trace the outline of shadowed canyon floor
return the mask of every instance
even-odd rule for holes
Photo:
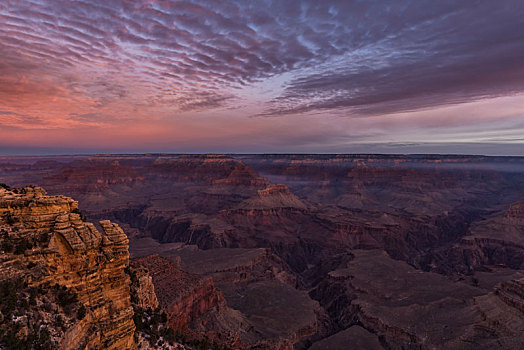
[[[90,221],[108,219],[120,225],[128,236],[132,268],[147,271],[145,277],[134,278],[146,286],[138,295],[152,304],[151,287],[170,328],[193,337],[205,337],[232,348],[303,349],[346,349],[348,344],[367,349],[495,348],[512,349],[524,347],[524,157],[341,155],[118,155],[35,157],[0,157],[0,182],[13,186],[39,185],[53,195],[67,195],[79,201],[79,212]]]

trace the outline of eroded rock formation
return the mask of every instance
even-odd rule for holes
[[[28,291],[30,302],[29,313],[22,317],[16,316],[26,304],[15,301],[15,305],[3,305],[4,320],[11,316],[12,322],[2,324],[3,337],[16,330],[16,337],[22,342],[31,334],[45,329],[48,335],[39,341],[48,342],[53,348],[66,349],[135,349],[133,335],[135,328],[129,293],[129,280],[124,271],[129,259],[127,235],[116,225],[108,221],[100,221],[102,233],[91,223],[83,222],[78,212],[78,203],[70,198],[62,196],[47,196],[44,189],[27,187],[20,189],[0,188],[0,226],[2,246],[0,273],[3,285],[16,282]],[[17,290],[20,299],[26,291]]]
[[[221,307],[225,307],[225,303],[222,295],[215,287],[211,278],[202,279],[195,275],[191,275],[180,270],[168,260],[158,255],[154,255],[136,259],[131,262],[134,267],[144,266],[147,269],[154,283],[157,296],[160,304],[167,312],[169,325],[174,329],[179,330],[187,330],[188,324],[193,321],[197,321],[200,316],[212,309],[216,311]]]

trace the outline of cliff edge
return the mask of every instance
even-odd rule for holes
[[[133,337],[135,331],[129,286],[129,276],[123,271],[129,265],[128,239],[119,226],[108,221],[99,221],[102,233],[91,223],[85,222],[76,201],[64,196],[48,196],[42,188],[33,187],[17,189],[2,185],[0,189],[0,340],[0,348],[69,349],[137,349]]]

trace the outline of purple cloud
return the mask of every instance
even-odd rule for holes
[[[3,112],[0,125],[21,125],[33,121],[41,128],[69,127],[119,128],[119,121],[143,122],[148,128],[148,138],[165,129],[159,121],[176,130],[181,119],[186,129],[192,128],[187,119],[195,118],[198,133],[202,124],[216,126],[208,120],[227,120],[229,114],[239,136],[263,123],[247,116],[283,116],[311,114],[316,118],[353,115],[367,121],[350,124],[361,129],[350,135],[330,136],[333,142],[363,134],[389,135],[393,127],[384,120],[373,124],[370,117],[410,111],[417,111],[497,97],[524,93],[524,4],[519,0],[431,1],[327,1],[263,0],[259,1],[83,0],[4,0],[0,4],[0,108]],[[313,133],[296,137],[317,145],[324,135]],[[521,112],[514,101],[504,116],[515,119]],[[411,126],[418,127],[423,124],[408,118]],[[479,139],[472,136],[459,134],[466,140]],[[461,124],[472,125],[472,116]],[[279,144],[268,135],[268,144]],[[144,126],[130,132],[145,132]],[[241,118],[250,120],[237,127]],[[314,119],[306,119],[315,130]],[[405,137],[399,134],[393,140]]]

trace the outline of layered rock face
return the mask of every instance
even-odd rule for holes
[[[468,273],[480,268],[485,265],[501,265],[508,266],[514,269],[524,269],[524,203],[514,203],[505,210],[492,215],[483,220],[479,220],[471,225],[465,235],[459,240],[450,246],[444,247],[434,252],[431,256],[431,263],[440,266],[452,265],[453,270]]]
[[[503,301],[508,305],[524,313],[524,277],[523,279],[513,280],[502,283],[498,285],[495,289],[495,294]]]
[[[154,310],[159,307],[159,303],[156,295],[152,277],[147,269],[135,265],[134,268],[130,274],[132,277],[132,282],[131,286],[135,288],[132,291],[132,298],[133,303],[138,307],[145,309],[150,309]],[[137,300],[133,300],[134,296]]]
[[[158,299],[158,307],[166,314],[165,325],[181,334],[187,339],[197,340],[204,338],[211,339],[216,346],[224,346],[236,349],[243,349],[244,345],[239,334],[246,331],[247,327],[241,314],[233,310],[229,309],[221,291],[216,288],[213,281],[210,277],[203,277],[185,272],[180,269],[180,259],[167,259],[158,255],[150,255],[150,256],[133,259],[130,265],[135,272],[146,268],[153,281],[155,293]],[[144,293],[138,292],[137,296]]]
[[[62,196],[47,196],[44,189],[27,187],[20,189],[0,188],[0,230],[2,234],[2,249],[0,271],[2,283],[7,284],[11,281],[20,280],[30,293],[30,313],[24,317],[18,317],[12,327],[19,330],[16,336],[21,337],[46,328],[51,347],[61,349],[135,349],[133,337],[135,329],[129,293],[129,278],[124,272],[129,258],[127,237],[117,225],[107,221],[100,221],[102,233],[91,223],[83,222],[78,212],[78,203],[70,198]],[[57,290],[57,297],[53,298],[53,290]],[[34,290],[48,294],[42,296]],[[60,322],[56,322],[56,315],[60,316]],[[76,309],[76,319],[71,315]]]
[[[161,306],[167,312],[169,325],[174,329],[184,331],[186,330],[190,322],[198,320],[200,316],[212,309],[216,311],[220,308],[226,306],[222,294],[215,287],[211,278],[202,279],[197,276],[186,273],[176,268],[176,266],[168,260],[158,255],[153,255],[143,258],[139,258],[132,261],[132,266],[137,267],[143,266],[147,268],[155,286],[155,290]]]
[[[255,348],[260,347],[267,347],[273,349],[284,349],[316,333],[319,328],[317,316],[321,311],[317,302],[311,299],[306,292],[295,289],[297,283],[296,278],[289,270],[288,266],[268,249],[260,248],[255,249],[229,248],[208,250],[182,249],[169,253],[181,258],[182,268],[195,274],[212,277],[218,287],[223,293],[228,306],[241,313],[243,324],[249,327],[242,327],[250,331],[241,331],[239,336],[245,345]]]
[[[205,250],[193,249],[180,249],[176,251],[171,251],[167,256],[175,256],[181,258],[181,268],[188,272],[200,275],[211,276],[216,284],[220,286],[231,284],[248,283],[257,282],[267,280],[276,280],[294,287],[297,283],[296,278],[293,274],[289,273],[289,269],[283,261],[272,253],[270,249],[264,248],[247,249],[239,248],[234,249],[228,248],[222,248],[220,249]]]
[[[228,248],[201,250],[196,247],[173,243],[169,244],[158,244],[147,238],[138,239],[133,238],[133,254],[142,257],[132,260],[132,266],[148,266],[160,300],[164,300],[161,306],[175,322],[174,327],[181,329],[187,328],[190,334],[205,334],[220,343],[239,349],[291,349],[293,344],[316,333],[318,329],[317,313],[320,312],[318,303],[314,301],[303,291],[296,290],[296,278],[282,260],[266,248],[246,249],[238,248],[234,249]],[[154,251],[162,256],[143,256],[149,251]]]
[[[364,340],[370,344],[370,348],[376,348],[378,343],[385,348],[403,348],[487,349],[495,348],[506,349],[521,348],[524,344],[522,333],[524,322],[521,309],[523,300],[522,279],[510,279],[520,274],[509,271],[507,276],[489,274],[479,275],[472,279],[455,280],[438,274],[417,270],[403,262],[393,260],[385,253],[375,250],[355,250],[353,259],[342,267],[330,272],[328,277],[311,294],[319,301],[338,323],[334,326],[340,330],[332,336],[313,345],[313,349],[322,349],[321,344],[337,344],[340,349],[344,342],[360,341]],[[504,280],[493,287],[487,280],[498,278]],[[362,327],[369,332],[352,332],[356,327]]]
[[[211,256],[199,251],[182,253],[185,266],[196,264],[189,270],[201,272],[197,274],[183,272],[179,256],[166,254],[169,258],[154,255],[133,259],[131,265],[134,269],[146,268],[152,276],[160,307],[166,312],[168,326],[191,337],[199,338],[204,335],[217,343],[236,349],[293,349],[293,344],[316,333],[318,329],[317,314],[320,310],[318,303],[310,299],[307,293],[298,291],[278,280],[278,273],[269,277],[267,273],[273,274],[272,267],[268,265],[266,251],[260,248],[257,253],[244,250],[239,256],[236,251],[231,258],[225,251],[218,253],[223,256],[213,269],[205,263]],[[263,271],[258,270],[257,263],[265,266]],[[229,268],[227,266],[233,263],[237,266]],[[215,284],[214,280],[218,281],[219,290]]]

